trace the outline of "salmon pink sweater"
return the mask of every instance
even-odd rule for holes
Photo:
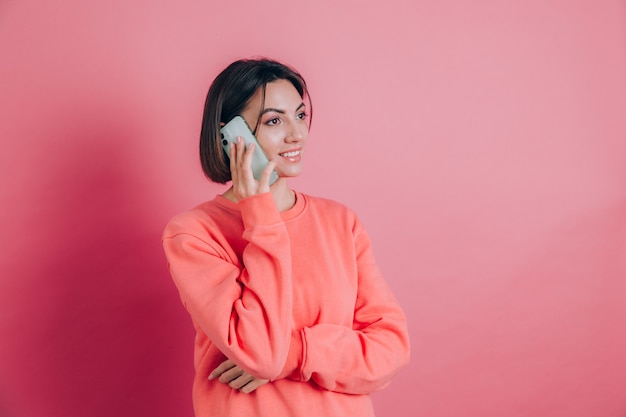
[[[163,244],[170,271],[184,305],[191,317],[196,330],[194,362],[196,372],[193,387],[194,409],[197,417],[221,416],[290,417],[374,416],[369,394],[387,385],[398,370],[409,361],[409,344],[405,315],[377,268],[367,233],[353,212],[337,202],[296,193],[296,205],[285,212],[279,212],[270,193],[248,197],[236,204],[220,196],[172,219],[164,231]],[[215,380],[208,380],[209,373],[228,357],[252,376],[272,380],[248,395]]]

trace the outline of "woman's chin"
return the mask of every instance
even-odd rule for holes
[[[302,174],[302,169],[300,168],[296,168],[298,169],[279,170],[278,173],[279,178],[286,178],[284,179],[297,177]]]

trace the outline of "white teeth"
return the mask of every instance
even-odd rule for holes
[[[282,153],[281,156],[286,157],[294,157],[299,155],[301,153],[298,151],[291,151],[293,152]]]

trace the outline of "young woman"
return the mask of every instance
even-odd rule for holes
[[[369,393],[387,385],[395,374],[409,360],[409,342],[405,316],[377,268],[367,233],[354,213],[339,203],[303,194],[289,188],[288,179],[301,173],[310,122],[311,104],[304,79],[292,68],[272,60],[257,59],[235,61],[215,79],[209,90],[205,106],[200,143],[200,154],[203,169],[208,178],[217,183],[232,181],[232,186],[223,194],[173,218],[164,231],[163,244],[172,276],[196,329],[194,361],[196,373],[193,386],[195,416],[250,416],[287,417],[374,416]],[[270,161],[259,181],[254,178],[250,168],[254,145],[246,147],[241,139],[230,147],[230,159],[221,146],[220,128],[237,115],[242,116],[253,130],[260,146]],[[280,178],[270,186],[269,179],[273,170]]]

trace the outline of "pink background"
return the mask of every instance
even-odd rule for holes
[[[233,59],[263,54],[294,64],[308,80],[316,108],[304,175],[292,183],[303,192],[334,198],[352,206],[370,230],[380,266],[408,314],[413,345],[411,363],[387,389],[373,396],[379,416],[477,417],[504,416],[622,417],[626,415],[626,7],[625,1],[518,0],[365,1],[265,2],[6,0],[0,4],[0,184],[2,240],[0,244],[0,415],[8,417],[55,416],[191,416],[192,328],[168,274],[160,244],[160,233],[169,217],[223,190],[203,180],[196,153],[204,95],[213,76]]]

